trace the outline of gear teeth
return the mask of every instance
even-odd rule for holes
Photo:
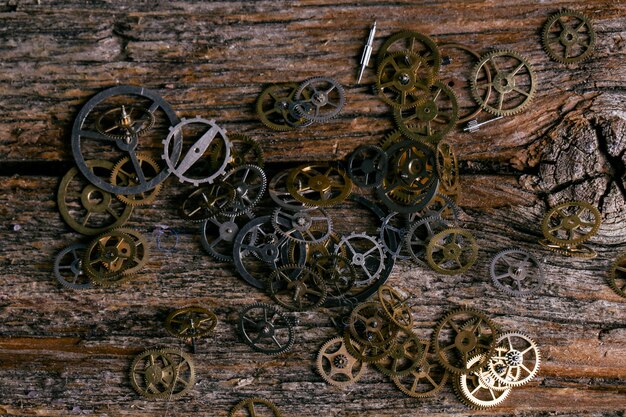
[[[322,208],[312,208],[299,211],[302,212],[312,212],[318,209],[321,213],[326,219],[327,228],[318,223],[320,227],[316,227],[317,224],[312,224],[305,230],[308,232],[320,232],[324,235],[319,238],[310,239],[305,239],[303,233],[301,238],[294,236],[294,233],[288,233],[281,229],[281,228],[277,221],[280,214],[285,214],[286,212],[285,208],[278,207],[273,212],[271,218],[271,222],[276,232],[277,233],[287,238],[291,241],[298,243],[310,245],[322,245],[330,239],[333,232],[333,225],[332,220],[325,210]]]
[[[296,102],[304,90],[310,85],[318,81],[325,82],[333,86],[337,92],[339,97],[339,102],[336,104],[335,109],[328,114],[322,115],[312,116],[302,113],[301,116],[308,121],[312,122],[321,123],[331,120],[338,116],[345,104],[345,91],[343,87],[336,79],[329,77],[313,77],[306,80],[299,85],[293,97]],[[296,106],[296,111],[298,111],[298,106]]]
[[[626,268],[626,252],[618,256],[611,266],[608,277],[608,283],[610,287],[614,292],[622,297],[626,298],[626,292],[624,291],[624,287],[619,287],[617,283],[617,279],[624,280],[624,284],[626,284],[626,272],[622,272],[622,277],[618,276],[618,267],[622,268]]]
[[[355,357],[348,351],[345,340],[341,337],[336,337],[329,340],[319,349],[316,361],[316,367],[319,374],[324,381],[333,386],[340,388],[344,388],[358,381],[362,376],[367,367],[366,364]],[[324,369],[323,364],[324,354],[327,349],[337,344],[339,342],[340,347],[332,353],[338,353],[343,350],[342,354],[349,356],[348,360],[353,359],[360,367],[356,374],[348,376],[345,372],[343,375],[349,378],[348,381],[337,381],[332,379]],[[331,372],[334,367],[334,365],[331,361]],[[360,349],[360,345],[353,341],[357,345],[357,349]],[[327,360],[331,360],[328,357]]]
[[[550,16],[543,26],[541,39],[543,49],[551,59],[561,64],[569,66],[583,62],[592,57],[594,52],[596,40],[596,35],[590,19],[583,14],[572,9],[564,9]],[[563,16],[574,17],[580,20],[588,27],[589,44],[586,50],[581,54],[575,57],[568,58],[558,54],[549,45],[549,38],[550,30],[555,23]],[[561,27],[561,33],[564,31],[563,27]]]
[[[519,387],[525,385],[536,377],[541,367],[541,353],[535,341],[529,336],[524,333],[518,332],[509,332],[507,333],[501,334],[496,343],[496,349],[500,347],[505,340],[510,337],[515,337],[523,339],[533,348],[536,363],[533,369],[529,371],[529,375],[525,376],[524,378],[513,381],[508,381],[501,378],[494,369],[492,360],[488,361],[489,374],[502,385],[512,388]]]
[[[407,51],[399,51],[388,54],[378,68],[377,75],[377,81],[375,85],[375,93],[386,103],[396,109],[408,109],[413,108],[425,102],[428,97],[428,88],[435,82],[436,78],[433,70],[419,54]],[[415,91],[421,90],[422,94],[416,98],[412,93],[411,96],[415,101],[407,105],[402,105],[385,94],[381,84],[385,69],[388,62],[399,57],[406,57],[411,59],[412,62],[411,67],[417,63],[419,63],[418,67],[416,71],[424,72],[428,73],[426,78],[421,77],[415,80],[413,87]],[[389,88],[397,93],[401,93],[394,86]],[[396,75],[400,70],[396,70]],[[410,71],[409,67],[406,72]],[[427,90],[422,90],[423,87]]]
[[[130,195],[128,196],[120,194],[116,194],[116,198],[126,204],[132,206],[136,206],[152,204],[156,199],[162,187],[162,182],[151,189],[139,194]],[[124,157],[118,161],[111,171],[110,182],[111,184],[116,185],[117,180],[117,176],[124,165],[130,161],[130,157]],[[161,168],[157,162],[145,153],[137,153],[136,156],[139,161],[145,162],[153,168],[155,172],[155,176],[161,172]],[[148,194],[142,198],[133,198],[142,194]]]
[[[265,303],[256,302],[245,307],[240,313],[240,318],[237,329],[244,342],[254,350],[272,356],[280,355],[291,350],[294,344],[295,340],[294,326],[289,318],[282,309],[276,306]],[[286,323],[289,337],[288,342],[278,349],[268,350],[270,349],[265,349],[252,342],[247,336],[242,326],[243,318],[247,312],[254,309],[262,309],[265,311],[271,311]]]
[[[559,246],[576,245],[584,242],[596,234],[601,224],[601,214],[597,208],[586,202],[582,201],[568,201],[556,205],[549,210],[544,217],[541,227],[544,237],[549,241]],[[567,207],[577,207],[582,208],[590,212],[594,218],[594,224],[590,231],[576,238],[568,239],[560,239],[554,236],[550,232],[550,220],[552,215]],[[579,219],[579,214],[575,216]]]
[[[461,402],[472,409],[481,410],[488,409],[497,406],[507,399],[512,390],[511,388],[501,391],[495,391],[501,394],[497,399],[489,401],[474,399],[472,393],[467,386],[463,387],[462,382],[463,380],[467,381],[467,375],[459,375],[453,377],[453,390]],[[481,362],[485,356],[480,354],[472,356],[468,359],[468,363]]]
[[[237,412],[245,409],[247,414],[249,406],[253,408],[253,404],[262,404],[268,407],[271,411],[274,417],[283,417],[282,413],[278,409],[272,402],[259,397],[253,397],[241,401],[234,406],[229,413],[227,417],[238,417],[242,415],[237,413]]]

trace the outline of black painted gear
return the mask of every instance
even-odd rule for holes
[[[247,344],[257,351],[272,355],[276,355],[286,352],[292,348],[295,340],[295,336],[293,322],[277,308],[271,305],[260,303],[254,303],[244,308],[240,313],[238,324],[238,329],[243,340]]]

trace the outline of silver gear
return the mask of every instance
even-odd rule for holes
[[[233,202],[225,207],[221,212],[226,215],[234,217],[248,212],[259,203],[264,193],[267,183],[267,178],[263,170],[257,166],[253,165],[241,165],[231,170],[223,177],[223,181],[233,186],[235,190],[235,198]]]
[[[203,222],[200,229],[201,231],[200,235],[203,248],[216,260],[228,262],[233,262],[233,243],[242,225],[254,217],[248,212],[248,217],[237,217],[235,218],[223,215],[218,215],[208,219]]]
[[[315,122],[325,122],[337,116],[345,103],[345,91],[341,84],[335,79],[328,77],[314,77],[306,80],[299,86],[294,95],[295,109],[304,119]],[[308,100],[305,96],[309,96]]]
[[[446,222],[442,220],[440,216],[429,216],[419,220],[411,225],[405,235],[404,244],[411,258],[418,264],[425,267],[429,267],[425,259],[427,246],[430,240],[436,233],[449,227]]]
[[[368,286],[379,279],[383,270],[385,269],[385,252],[381,243],[374,237],[370,236],[365,233],[358,233],[354,232],[346,236],[342,237],[335,249],[335,254],[340,254],[345,251],[347,257],[351,262],[357,271],[357,279],[354,285],[362,287]],[[360,241],[358,246],[356,241]]]
[[[332,221],[326,211],[321,208],[307,208],[293,213],[281,208],[277,208],[272,215],[272,224],[278,233],[296,242],[310,244],[322,243],[328,240],[333,232]]]
[[[94,288],[88,277],[82,270],[82,260],[84,256],[84,252],[87,246],[83,244],[73,244],[60,251],[55,258],[54,266],[53,268],[55,277],[60,284],[67,288],[78,290]]]
[[[540,262],[531,254],[526,251],[519,249],[513,248],[501,251],[493,257],[490,266],[490,272],[491,278],[497,288],[513,296],[523,296],[533,294],[540,288],[544,281],[545,277],[544,271]]]

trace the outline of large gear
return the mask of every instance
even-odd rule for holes
[[[322,305],[326,298],[327,292],[326,285],[323,279],[313,270],[307,267],[294,264],[288,264],[276,268],[268,277],[266,283],[266,288],[270,296],[278,304],[287,309],[294,311],[302,311],[311,310]]]
[[[478,247],[474,237],[469,231],[458,228],[450,228],[442,231],[432,237],[428,243],[426,250],[426,259],[430,267],[437,272],[444,274],[451,275],[461,274],[467,271],[476,261],[478,254]]]
[[[292,170],[288,169],[280,172],[273,177],[269,183],[268,190],[270,197],[277,205],[291,211],[298,211],[307,207],[304,203],[295,199],[288,190],[287,180]]]
[[[430,342],[426,339],[420,339],[420,343],[422,344],[424,353],[421,361],[417,367],[413,369],[406,375],[393,375],[391,378],[395,385],[405,394],[414,398],[425,398],[433,396],[441,390],[448,380],[450,373],[439,362],[436,356],[432,351]]]
[[[200,227],[201,232],[200,236],[202,245],[209,255],[220,261],[233,262],[233,243],[241,227],[253,217],[242,216],[233,218],[225,215],[218,215],[205,220]]]
[[[409,330],[403,330],[398,334],[395,346],[389,351],[388,355],[375,363],[376,368],[384,374],[390,377],[400,377],[408,375],[413,371],[418,369],[424,358],[424,345],[417,335],[413,332]]]
[[[388,345],[395,340],[397,334],[400,329],[388,318],[382,305],[374,302],[368,302],[361,304],[354,308],[349,318],[349,326],[351,338],[358,343],[366,347],[376,347],[380,348]]]
[[[427,65],[425,59],[418,54],[406,51],[398,51],[390,54],[383,60],[378,69],[376,88],[379,96],[384,102],[397,109],[405,109],[414,107],[427,99],[427,93],[428,89],[434,82],[436,76],[431,67]]]
[[[497,390],[484,382],[490,378],[489,371],[475,365],[479,364],[485,361],[485,354],[479,354],[469,358],[467,365],[468,367],[476,370],[453,377],[453,386],[456,393],[460,400],[469,407],[476,409],[485,409],[494,407],[502,403],[508,396],[512,389],[507,387],[503,390]]]
[[[294,212],[290,212],[282,208],[277,208],[272,215],[272,223],[278,233],[300,243],[313,244],[318,244],[326,241],[330,238],[333,231],[332,226],[332,220],[329,216],[326,211],[321,208],[313,208],[305,209]]]
[[[411,53],[419,54],[421,58],[425,60],[426,64],[430,66],[434,74],[438,74],[441,63],[441,55],[436,43],[429,37],[419,32],[406,30],[397,33],[389,37],[381,46],[377,55],[376,62],[376,66],[379,67],[388,55],[395,51],[407,51]]]
[[[230,159],[232,144],[229,140],[224,129],[217,125],[215,121],[202,118],[198,116],[190,119],[182,118],[178,124],[171,126],[167,137],[162,141],[164,152],[161,157],[166,163],[170,172],[177,176],[180,182],[188,182],[196,186],[203,183],[211,183],[224,173]],[[223,159],[220,163],[215,164],[211,161],[210,146],[216,140],[221,142]],[[193,132],[187,136],[193,137],[196,141],[187,148],[185,153],[179,161],[179,156],[182,151],[185,136],[184,132],[185,128]],[[202,125],[202,129],[197,128]],[[217,168],[212,167],[217,164]]]
[[[83,271],[82,266],[82,262],[86,245],[82,244],[73,244],[60,251],[55,258],[53,270],[56,280],[65,287],[76,290],[89,289],[93,287],[89,278]]]
[[[515,51],[507,50],[496,50],[483,56],[474,68],[471,83],[472,95],[482,109],[497,116],[510,116],[519,113],[527,108],[533,100],[536,90],[536,77],[533,67],[527,59]],[[490,73],[490,79],[485,78],[482,74]],[[485,89],[490,89],[491,94],[485,95]],[[488,67],[483,71],[484,66]]]
[[[181,350],[173,349],[149,349],[138,355],[131,364],[130,377],[131,384],[137,393],[149,399],[162,399],[175,400],[186,394],[195,385],[195,368],[191,357]]]
[[[241,165],[231,170],[223,177],[223,181],[233,186],[235,190],[235,196],[234,200],[230,205],[226,205],[221,213],[230,216],[238,216],[248,212],[259,203],[264,193],[267,183],[267,178],[264,172],[260,167],[253,165]]]
[[[246,307],[240,312],[238,324],[238,329],[243,340],[247,344],[257,351],[272,355],[276,355],[286,352],[292,348],[295,339],[295,335],[292,320],[288,318],[281,311],[275,307],[267,304],[259,303],[255,303]]]
[[[172,335],[181,339],[186,340],[197,338],[206,337],[212,333],[217,324],[217,318],[215,314],[206,308],[199,306],[189,306],[174,310],[167,315],[165,322],[165,329]]]
[[[518,387],[526,384],[532,380],[537,374],[540,368],[541,358],[540,352],[535,342],[529,337],[521,333],[504,333],[497,339],[495,353],[490,359],[488,363],[488,369],[495,380],[500,384],[509,387]]]
[[[545,216],[542,222],[542,232],[547,240],[559,246],[576,245],[585,241],[595,235],[599,228],[601,223],[601,215],[597,208],[586,202],[582,201],[572,201],[559,204],[551,208]]]
[[[130,186],[139,185],[140,182],[130,157],[127,156],[121,159],[113,168],[110,179],[111,184],[115,186]],[[128,195],[117,194],[116,197],[126,204],[134,206],[152,204],[156,199],[162,186],[162,182],[150,190],[144,192]],[[139,169],[142,171],[146,180],[150,180],[159,174],[161,168],[156,161],[144,153],[137,153],[136,158]]]
[[[297,113],[307,120],[315,122],[324,122],[337,116],[345,103],[345,92],[343,86],[335,79],[328,77],[314,77],[306,80],[299,85],[294,95],[294,99]]]
[[[536,292],[542,285],[545,277],[543,268],[541,264],[532,254],[520,249],[506,249],[495,255],[490,264],[490,271],[491,279],[498,288],[507,293],[514,296],[525,296]]]
[[[439,321],[434,330],[432,338],[433,351],[442,365],[451,372],[455,374],[467,374],[485,366],[494,353],[499,332],[497,326],[485,314],[478,310],[464,307],[449,312]],[[478,354],[483,354],[480,360],[467,367],[469,359]]]
[[[566,9],[550,16],[543,27],[542,34],[542,41],[543,47],[546,52],[553,60],[563,64],[572,64],[584,61],[590,57],[594,50],[596,39],[596,35],[591,22],[584,14],[573,10]]]
[[[383,248],[379,241],[374,237],[370,236],[365,233],[356,233],[355,232],[343,237],[335,249],[335,254],[346,253],[346,257],[351,260],[351,262],[357,271],[357,279],[354,285],[362,287],[368,286],[375,282],[380,278],[385,266],[385,260],[386,256]]]
[[[113,195],[87,182],[75,166],[67,172],[61,181],[57,195],[57,204],[62,218],[71,228],[79,233],[87,235],[95,235],[103,233],[112,228],[121,226],[128,220],[133,211],[133,207],[115,199]],[[91,172],[93,176],[102,179],[109,178],[114,167],[113,163],[103,160],[91,160],[84,162],[85,167]]]
[[[281,413],[273,403],[264,399],[254,397],[256,398],[249,398],[241,401],[234,406],[229,413],[227,417],[282,417]]]
[[[326,342],[320,349],[317,356],[316,365],[318,371],[321,377],[329,384],[340,388],[344,388],[358,381],[362,376],[367,367],[366,364],[352,356],[348,351],[344,339],[340,337],[336,337]],[[353,341],[354,348],[358,349],[361,347]]]
[[[325,164],[304,164],[292,170],[287,179],[287,188],[292,197],[297,200],[308,206],[315,207],[319,206],[324,207],[340,203],[346,199],[352,191],[352,182],[344,170]]]
[[[111,286],[121,284],[132,277],[126,271],[137,265],[134,261],[136,250],[135,239],[128,234],[114,230],[99,236],[90,242],[86,249],[82,263],[83,270],[93,283],[102,286]]]
[[[609,286],[620,296],[626,298],[626,252],[617,257],[611,266],[608,277]]]
[[[298,89],[298,84],[294,83],[284,83],[271,85],[262,91],[257,100],[256,105],[256,111],[262,123],[269,128],[278,131],[288,131],[293,129],[306,127],[314,123],[304,118],[295,111],[296,102],[294,100],[295,93]],[[307,91],[301,92],[305,99],[309,97]]]

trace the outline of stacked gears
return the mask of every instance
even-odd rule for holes
[[[494,407],[506,399],[513,388],[521,386],[532,380],[538,373],[540,364],[540,352],[535,342],[526,335],[519,333],[500,334],[498,326],[481,311],[469,308],[462,308],[450,311],[438,322],[430,339],[420,338],[413,330],[413,316],[408,302],[413,298],[385,285],[379,288],[377,301],[358,304],[351,312],[343,336],[330,339],[320,349],[317,356],[316,365],[319,374],[328,384],[340,388],[345,388],[357,382],[363,375],[368,364],[389,377],[400,390],[408,396],[416,398],[430,397],[438,393],[450,378],[460,400],[470,407],[480,409]]]

